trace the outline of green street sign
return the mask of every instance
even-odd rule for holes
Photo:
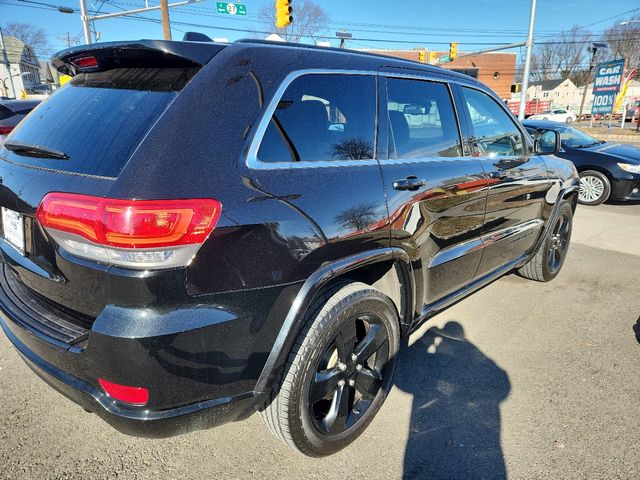
[[[225,14],[245,16],[247,15],[246,5],[242,4],[227,2],[216,2],[217,13],[221,14]]]
[[[445,56],[441,56],[439,60],[440,60],[440,63],[450,62],[450,57],[447,55],[443,55]]]

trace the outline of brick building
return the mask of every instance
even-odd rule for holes
[[[470,75],[484,83],[503,99],[508,100],[511,96],[511,87],[514,81],[517,57],[516,53],[493,52],[481,54],[464,56],[453,61],[441,64],[442,67]],[[367,50],[368,52],[416,61],[420,61],[421,53],[428,59],[430,54],[424,50],[413,49],[415,50]],[[448,52],[436,52],[436,59],[448,54]]]

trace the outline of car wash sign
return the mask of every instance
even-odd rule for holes
[[[624,65],[624,60],[615,60],[598,65],[596,72],[596,77],[594,82],[593,91],[594,98],[592,109],[592,114],[608,114],[612,113],[613,106],[622,81]]]

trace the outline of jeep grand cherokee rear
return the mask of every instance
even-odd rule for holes
[[[187,268],[219,223],[223,207],[215,194],[224,195],[226,180],[211,155],[194,159],[188,149],[168,157],[146,146],[166,147],[150,138],[163,125],[179,137],[187,136],[197,109],[184,105],[200,95],[194,79],[206,63],[222,50],[221,46],[144,43],[104,45],[88,51],[65,51],[57,61],[58,67],[75,74],[70,83],[35,110],[6,141],[1,156],[2,253],[4,260],[0,274],[0,304],[3,329],[38,373],[69,397],[105,417],[124,431],[161,436],[189,428],[188,413],[208,406],[235,407],[224,419],[242,414],[242,400],[252,395],[251,373],[260,372],[269,336],[263,334],[257,318],[263,317],[257,297],[268,297],[272,292],[248,293],[240,300],[248,305],[240,309],[237,297],[228,309],[228,296],[218,295],[212,303],[198,281],[187,278]],[[171,183],[161,166],[193,185],[189,190]],[[215,171],[206,190],[193,183],[206,169]],[[186,116],[181,123],[171,119],[173,112],[184,109]]]
[[[549,155],[558,150],[558,133],[544,130],[531,139],[495,95],[472,78],[405,61],[347,51],[250,41],[220,47],[214,43],[144,41],[75,48],[59,53],[53,64],[74,79],[31,113],[0,149],[0,194],[1,220],[0,325],[33,370],[58,390],[124,432],[159,437],[243,418],[258,410],[275,436],[307,455],[329,455],[354,441],[374,418],[391,388],[401,337],[453,303],[514,269],[527,278],[548,282],[559,273],[567,253],[579,179],[573,165]]]

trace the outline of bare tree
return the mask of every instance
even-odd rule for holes
[[[31,24],[23,23],[9,22],[3,28],[3,35],[12,36],[20,40],[31,47],[35,50],[42,50],[48,48],[48,42],[45,30]]]
[[[369,159],[373,158],[373,145],[365,139],[354,138],[350,138],[332,146],[333,154],[333,158],[337,160],[352,160]]]
[[[265,5],[258,15],[259,20],[265,22],[269,22],[269,28],[273,33],[277,33],[287,41],[292,42],[299,42],[304,38],[310,38],[315,41],[318,36],[327,30],[329,19],[328,15],[320,5],[310,0],[300,0],[295,2],[292,15],[294,20],[286,29],[279,29],[275,27],[275,17],[273,5]]]
[[[362,231],[375,220],[375,206],[372,204],[363,204],[350,208],[336,216],[335,220],[338,225],[345,229]]]
[[[532,71],[535,79],[539,80],[552,79],[570,79],[575,83],[582,83],[584,72],[588,67],[590,57],[587,49],[592,39],[591,32],[579,26],[574,27],[538,44],[532,59]]]
[[[630,23],[623,25],[619,25],[624,22],[617,21],[613,26],[604,31],[602,39],[609,47],[609,58],[614,59],[625,59],[632,66],[640,64],[640,15],[637,15],[626,20]]]

